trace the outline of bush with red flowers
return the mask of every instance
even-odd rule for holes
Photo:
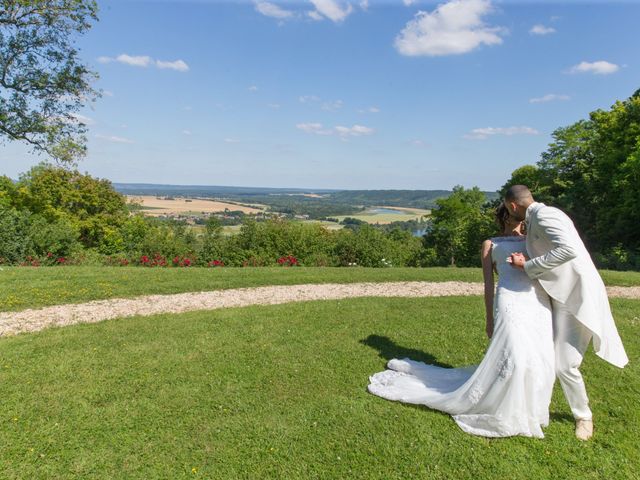
[[[284,256],[279,258],[277,261],[281,266],[294,266],[298,265],[298,261],[297,258],[291,255],[287,255],[289,256]]]
[[[193,260],[189,257],[175,256],[173,259],[173,265],[177,267],[189,267],[193,264]]]
[[[151,266],[167,267],[166,266],[168,265],[166,258],[158,253],[155,253],[151,262]]]
[[[28,266],[37,267],[41,266],[40,260],[36,257],[30,255],[26,257],[24,261],[20,263],[20,266]]]
[[[221,260],[214,259],[206,264],[210,267],[224,267],[224,262]]]

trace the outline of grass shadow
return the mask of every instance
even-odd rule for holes
[[[454,368],[450,365],[438,361],[436,357],[429,353],[424,351],[405,347],[398,345],[388,337],[374,334],[373,334],[359,341],[362,344],[379,351],[379,357],[388,360],[395,358],[401,359],[406,358],[432,365],[444,368]]]
[[[575,422],[574,418],[571,414],[558,412],[550,412],[550,420],[554,422],[569,423],[573,423]]]

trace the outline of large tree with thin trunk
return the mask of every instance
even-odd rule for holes
[[[74,43],[78,36],[86,32],[97,19],[97,3],[93,0],[0,0],[0,142],[22,141],[32,146],[35,152],[47,154],[60,163],[73,164],[86,153],[86,126],[77,112],[86,103],[94,100],[99,93],[91,86],[97,75],[80,61],[77,48]]]

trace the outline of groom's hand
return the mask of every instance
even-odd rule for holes
[[[524,270],[524,265],[527,259],[527,258],[523,253],[517,252],[519,253],[513,253],[510,257],[510,262],[514,268],[521,269],[519,270]]]

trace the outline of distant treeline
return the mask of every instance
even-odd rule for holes
[[[299,194],[312,193],[321,194],[335,192],[338,190],[321,189],[311,190],[291,188],[245,187],[227,186],[177,185],[129,183],[113,183],[114,188],[119,192],[125,195],[145,195],[168,196],[215,197],[241,197],[257,195],[262,196],[274,194]]]

